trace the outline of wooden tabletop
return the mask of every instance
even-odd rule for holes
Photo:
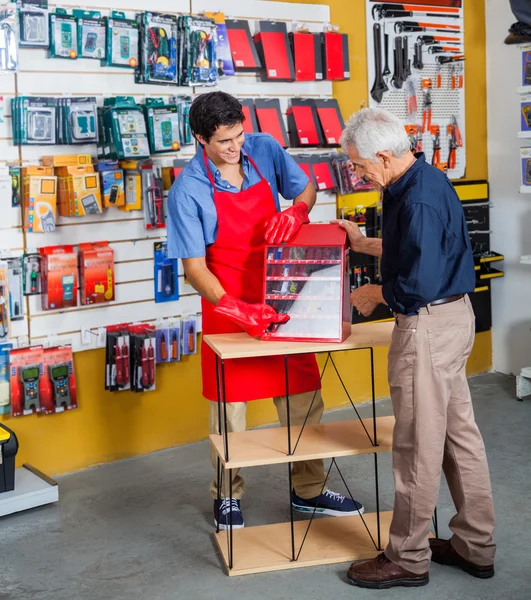
[[[391,336],[394,325],[393,321],[374,323],[357,324],[352,326],[352,334],[343,343],[319,342],[310,341],[303,342],[262,341],[251,337],[245,333],[205,335],[203,339],[221,359],[231,359],[249,357],[259,357],[281,355],[288,355],[325,352],[383,346],[389,346],[391,342]]]

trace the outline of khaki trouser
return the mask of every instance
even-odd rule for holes
[[[393,407],[396,420],[393,441],[393,471],[395,483],[394,513],[390,529],[390,540],[385,552],[388,558],[409,571],[419,574],[428,572],[431,558],[428,540],[430,521],[436,507],[442,467],[457,511],[450,522],[452,547],[465,559],[479,566],[493,565],[495,546],[492,537],[494,526],[494,511],[488,466],[483,441],[475,421],[465,369],[474,342],[474,313],[466,295],[461,301],[422,308],[416,316],[398,316],[389,353],[388,373]]]
[[[325,480],[324,465],[322,459],[303,462],[299,461],[292,463],[292,481],[294,489],[297,495],[305,499],[313,498],[319,495]],[[316,424],[320,422],[324,408],[323,401],[320,390],[299,394],[290,395],[290,417],[291,425],[302,425],[315,393],[315,398],[306,424]],[[229,432],[241,432],[246,430],[246,402],[238,402],[236,403],[227,403],[227,423]],[[241,499],[245,488],[245,482],[239,473],[240,469],[232,469],[233,486],[232,495],[234,499]],[[273,398],[281,426],[287,427],[287,409],[286,396]],[[210,433],[219,433],[218,416],[218,402],[210,402]],[[215,472],[214,480],[210,483],[210,491],[213,498],[217,498],[217,455],[211,446],[210,456]],[[221,495],[224,496],[224,483],[222,479],[221,484]],[[222,420],[223,418],[223,405],[222,408]]]

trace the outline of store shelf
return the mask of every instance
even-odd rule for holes
[[[341,281],[342,279],[341,277],[333,276],[322,276],[324,277],[314,275],[310,276],[266,276],[266,281]]]
[[[224,461],[223,435],[210,435],[212,445],[227,469],[312,460],[322,458],[344,457],[379,452],[391,452],[393,430],[395,419],[391,416],[377,418],[377,434],[378,446],[373,446],[364,430],[360,420],[356,420],[306,425],[295,454],[287,455],[287,428],[279,427],[241,432],[228,434],[229,462]],[[294,446],[301,430],[301,426],[291,426],[292,447]],[[364,419],[363,423],[372,437],[373,434],[373,419]]]
[[[313,301],[332,301],[337,302],[341,299],[340,296],[313,296],[298,294],[265,294],[265,300],[273,301],[280,300],[290,300]]]
[[[313,521],[298,561],[291,561],[291,539],[290,523],[284,523],[238,529],[233,531],[233,569],[228,569],[228,554],[227,533],[223,531],[213,535],[220,551],[229,576],[235,576],[353,561],[377,556],[382,550],[376,550],[360,517],[356,515],[348,517],[337,517],[317,518]],[[381,526],[381,549],[385,548],[388,543],[388,534],[393,512],[380,512]],[[308,521],[296,521],[294,525],[296,552],[300,546],[308,524]],[[373,537],[377,540],[377,516],[375,512],[362,515]]]
[[[490,269],[492,270],[488,273],[480,274],[479,277],[480,280],[484,280],[503,277],[504,276],[504,272],[496,270],[497,269]]]
[[[244,333],[206,335],[203,339],[221,359],[246,358],[258,356],[272,356],[327,352],[350,350],[373,347],[386,347],[390,345],[394,322],[386,322],[357,324],[352,326],[352,334],[343,342],[320,342],[310,341],[306,342],[262,341],[251,337]]]
[[[523,131],[517,133],[519,139],[527,139],[531,138],[531,131]]]
[[[520,189],[520,193],[523,194],[531,194],[531,186],[521,186]]]
[[[517,88],[517,93],[520,94],[526,94],[531,93],[531,85],[527,86],[521,86]]]

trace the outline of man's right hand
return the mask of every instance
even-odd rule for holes
[[[272,323],[285,323],[291,318],[287,315],[279,314],[271,307],[265,304],[250,304],[229,295],[225,294],[221,299],[215,308],[214,313],[228,318],[241,327],[252,337],[258,337],[262,335]]]
[[[347,220],[335,220],[331,222],[337,224],[346,230],[348,235],[350,246],[353,251],[360,252],[364,252],[364,245],[367,239],[363,234],[357,224],[351,221]]]

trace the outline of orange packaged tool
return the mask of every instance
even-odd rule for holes
[[[108,246],[108,242],[83,243],[79,245],[80,285],[80,296],[81,304],[85,305],[108,302],[114,300],[115,296],[114,277],[114,250]]]
[[[71,244],[63,246],[52,246],[40,248],[42,275],[42,292],[41,297],[43,310],[57,309],[77,306],[78,274],[78,255]]]

